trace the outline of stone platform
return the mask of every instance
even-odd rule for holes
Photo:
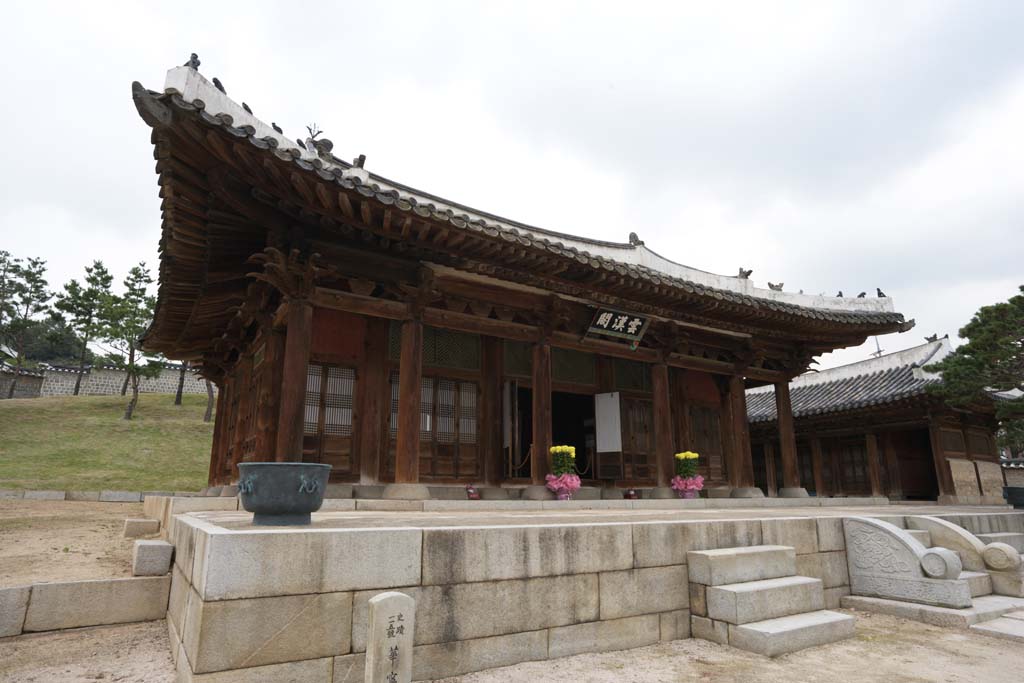
[[[171,643],[180,681],[306,680],[338,683],[362,680],[369,599],[382,591],[399,590],[416,599],[413,679],[441,678],[483,669],[586,652],[626,649],[690,636],[691,598],[687,552],[766,545],[792,547],[799,575],[821,580],[825,609],[837,608],[850,587],[842,520],[846,516],[878,516],[903,528],[906,514],[940,515],[977,533],[1024,532],[1024,514],[996,508],[893,505],[752,506],[723,509],[685,506],[688,501],[661,501],[587,501],[555,503],[555,509],[492,508],[494,501],[422,501],[414,505],[459,503],[455,508],[433,510],[397,505],[406,501],[364,501],[384,508],[329,510],[314,514],[312,527],[253,527],[250,514],[232,510],[178,514],[169,532],[176,549],[168,614]],[[632,503],[630,507],[594,505]]]

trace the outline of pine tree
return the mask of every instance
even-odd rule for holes
[[[968,340],[940,362],[929,366],[927,370],[941,372],[943,381],[932,389],[952,406],[968,408],[981,402],[988,402],[994,392],[1011,392],[994,401],[996,416],[1001,425],[1000,444],[1019,449],[1024,445],[1024,396],[1013,392],[1024,392],[1024,286],[1020,286],[1021,293],[1012,297],[1008,301],[982,307],[959,332],[960,337]]]
[[[9,387],[8,398],[13,398],[18,380],[25,358],[27,336],[36,316],[48,310],[48,301],[53,297],[47,288],[48,284],[45,278],[46,261],[36,258],[29,258],[26,264],[16,264],[13,268],[13,281],[11,289],[12,314],[7,324],[8,336],[16,353],[16,364],[14,377]]]
[[[110,295],[100,313],[103,321],[102,337],[115,352],[114,361],[126,374],[126,380],[132,391],[132,395],[126,407],[124,419],[131,419],[138,401],[139,385],[140,378],[158,376],[162,368],[160,363],[151,362],[144,365],[140,364],[139,340],[151,322],[156,300],[147,294],[147,288],[153,281],[144,262],[132,268],[123,282],[124,290],[123,295]]]
[[[6,251],[0,250],[0,343],[5,343],[9,341],[9,322],[14,313],[13,289],[17,280],[15,273],[21,262]]]
[[[84,286],[75,279],[64,285],[64,291],[57,296],[56,308],[67,316],[68,322],[80,339],[79,367],[73,394],[77,396],[80,390],[82,377],[84,373],[89,343],[98,338],[105,326],[104,313],[109,305],[113,278],[101,261],[95,260],[92,265],[85,268]]]

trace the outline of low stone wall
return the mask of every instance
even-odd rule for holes
[[[0,589],[0,637],[9,637],[25,633],[164,619],[167,610],[170,580],[168,576],[43,583]]]
[[[710,521],[655,521],[432,528],[227,529],[216,524],[216,513],[178,516],[170,532],[176,551],[168,615],[170,637],[181,680],[252,680],[258,674],[277,681],[301,674],[309,681],[362,681],[369,598],[383,591],[397,590],[412,596],[417,604],[413,674],[416,681],[451,676],[483,669],[586,652],[626,649],[690,636],[690,604],[686,551],[767,544],[794,546],[800,572],[824,581],[827,605],[834,608],[849,591],[841,518],[787,518]]]
[[[122,370],[114,368],[92,368],[83,375],[79,395],[119,395],[127,374]],[[78,372],[70,370],[45,370],[39,396],[72,396]],[[180,374],[179,368],[170,367],[162,370],[159,376],[152,378],[144,378],[140,380],[140,393],[176,393]],[[183,387],[183,394],[206,394],[205,382],[193,371],[187,373]]]
[[[0,399],[7,399],[11,385],[17,376],[13,398],[34,398],[39,396],[44,377],[41,373],[31,373],[23,372],[17,375],[13,369],[5,365],[0,371]]]

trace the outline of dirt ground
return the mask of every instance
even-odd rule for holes
[[[130,576],[133,540],[122,537],[124,519],[131,517],[142,517],[142,503],[105,503],[62,501],[8,500],[3,498],[0,502],[0,588],[47,581],[110,578]]]
[[[713,681],[717,683],[867,682],[906,683],[932,682],[953,683],[1005,683],[1020,681],[1024,660],[1024,648],[1010,642],[997,640],[967,631],[939,628],[892,617],[851,611],[858,618],[855,638],[771,659],[695,638],[626,651],[583,655],[546,662],[534,662],[445,679],[445,683],[502,683],[508,681],[529,681],[533,683],[550,683],[585,680],[589,683],[675,683],[683,681]]]
[[[445,683],[502,683],[513,681],[540,683],[583,681],[590,683],[675,683],[685,681],[713,681],[720,683],[864,682],[909,683],[1007,683],[1020,681],[1020,672],[1024,666],[1024,647],[966,631],[940,628],[887,616],[855,612],[858,619],[856,638],[771,659],[694,638],[627,651],[582,655],[553,661],[529,663],[445,679]],[[93,683],[97,681],[117,681],[123,683],[171,683],[174,679],[165,621],[95,628],[0,639],[0,680],[4,683]]]
[[[0,639],[0,681],[8,683],[94,683],[101,681],[124,683],[171,683],[175,680],[173,664],[170,658],[166,621],[89,628]]]

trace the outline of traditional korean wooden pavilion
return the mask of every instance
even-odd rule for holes
[[[1002,502],[1003,477],[994,435],[997,426],[991,401],[964,409],[952,408],[928,389],[942,379],[925,368],[953,351],[947,338],[941,338],[900,352],[797,377],[789,385],[801,485],[821,496],[887,496],[895,500],[938,500],[949,503]],[[755,484],[769,495],[775,495],[781,483],[780,425],[774,387],[764,386],[747,391],[747,406],[751,429]]]
[[[745,389],[765,382],[777,387],[785,488],[800,488],[787,381],[805,370],[814,355],[910,327],[888,298],[819,297],[757,288],[749,278],[717,276],[663,259],[632,234],[628,243],[596,241],[535,228],[448,201],[368,172],[361,157],[350,163],[337,157],[326,139],[290,140],[187,65],[170,70],[162,93],[133,84],[135,106],[152,131],[163,215],[159,296],[154,323],[145,335],[144,348],[198,364],[220,389],[209,479],[212,485],[235,480],[239,461],[299,459],[331,463],[334,482],[540,484],[547,471],[550,444],[575,444],[584,481],[609,486],[665,486],[671,477],[675,450],[698,450],[710,486],[729,486],[737,496],[755,493]],[[395,495],[418,495],[417,487],[394,487]]]

